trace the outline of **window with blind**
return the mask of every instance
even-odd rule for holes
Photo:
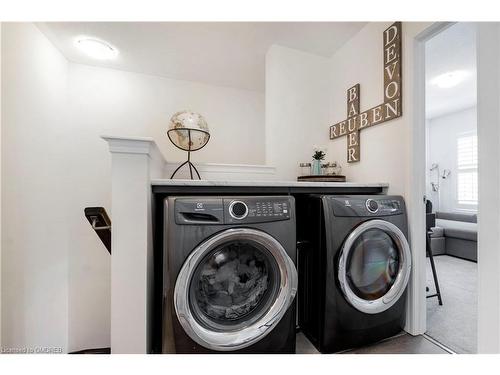
[[[457,195],[458,205],[464,208],[475,209],[478,203],[478,174],[477,135],[473,133],[460,135],[457,139]]]

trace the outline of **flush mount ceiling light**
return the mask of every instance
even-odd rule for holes
[[[468,76],[468,72],[463,70],[456,70],[454,71],[448,72],[440,75],[432,79],[430,83],[440,88],[450,88],[455,86],[464,81],[464,79]]]
[[[116,58],[118,54],[118,50],[114,47],[108,43],[102,40],[96,38],[83,36],[76,38],[74,43],[76,47],[77,47],[88,56],[96,59],[103,60],[107,60]]]

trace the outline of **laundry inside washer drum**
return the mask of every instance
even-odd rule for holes
[[[251,318],[252,313],[255,315],[268,305],[275,290],[277,267],[269,252],[256,243],[239,241],[222,245],[207,255],[199,265],[191,282],[191,303],[195,311],[202,312],[200,317],[207,324],[213,323],[229,325],[236,324],[243,319]]]

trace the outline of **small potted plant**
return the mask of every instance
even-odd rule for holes
[[[325,149],[324,147],[314,146],[313,149],[314,152],[312,156],[313,160],[311,167],[311,174],[314,175],[321,175],[321,161],[325,159],[326,154]]]

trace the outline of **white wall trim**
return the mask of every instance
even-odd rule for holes
[[[150,352],[150,317],[152,305],[152,285],[153,247],[151,193],[151,180],[162,176],[165,161],[152,138],[101,137],[108,142],[112,158],[111,170],[112,182],[111,195],[112,207],[111,211],[112,223],[111,290],[111,353],[133,353],[144,354]]]
[[[478,213],[478,343],[478,353],[500,353],[500,256],[499,252],[500,240],[500,129],[500,28],[498,23],[477,23],[477,99],[478,169],[479,202]]]
[[[212,180],[271,180],[275,178],[276,172],[276,168],[272,166],[262,165],[231,164],[211,163],[195,163],[195,165],[203,179]],[[164,170],[164,177],[169,178],[175,170],[182,162],[166,162]],[[188,177],[188,169],[186,165],[176,176],[176,178]]]
[[[235,173],[247,172],[254,173],[273,174],[276,172],[276,168],[271,166],[261,165],[232,164],[205,163],[201,163],[203,164],[198,164],[198,169],[203,170],[209,170],[218,172]]]
[[[108,142],[109,146],[110,152],[117,153],[126,153],[147,154],[154,153],[157,148],[154,142],[153,138],[147,137],[130,137],[108,136],[104,135],[100,137]]]

